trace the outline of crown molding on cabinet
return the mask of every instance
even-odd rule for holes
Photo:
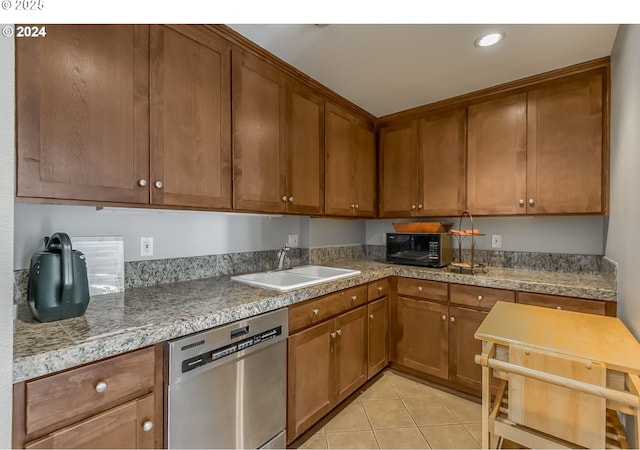
[[[562,78],[600,69],[605,73],[606,84],[609,85],[610,73],[610,56],[601,58],[546,72],[487,88],[413,108],[380,117],[376,119],[376,128],[394,122],[418,118],[431,111],[453,107],[467,106],[473,103],[485,100],[489,97],[507,93],[512,94]]]
[[[214,32],[223,37],[233,45],[238,48],[249,52],[272,65],[306,85],[329,100],[342,106],[371,122],[375,122],[376,118],[375,116],[302,72],[276,56],[240,34],[226,25],[206,25],[206,28]]]

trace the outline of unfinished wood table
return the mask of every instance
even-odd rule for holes
[[[590,448],[624,448],[627,444],[625,434],[617,413],[632,415],[635,431],[634,449],[639,447],[640,367],[640,345],[620,319],[615,318],[498,301],[476,332],[474,337],[482,341],[482,355],[476,355],[476,362],[482,366],[482,446],[489,449],[491,433],[531,448],[574,448],[578,446]],[[492,403],[491,376],[501,380]]]

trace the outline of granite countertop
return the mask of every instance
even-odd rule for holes
[[[18,317],[14,322],[14,351],[13,382],[19,382],[203,330],[280,308],[329,293],[394,275],[447,282],[612,301],[616,300],[615,286],[605,276],[515,269],[490,268],[487,274],[470,275],[453,273],[443,269],[433,269],[387,264],[368,260],[356,261],[351,260],[323,264],[329,266],[361,270],[361,275],[283,293],[245,285],[231,280],[228,276],[130,289],[122,293],[93,297],[84,316],[50,323],[38,323],[32,318],[27,305],[20,305]]]

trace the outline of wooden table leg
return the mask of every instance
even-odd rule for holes
[[[486,449],[490,448],[489,418],[491,398],[490,387],[490,368],[483,365],[482,370],[482,405],[481,409],[482,423],[482,448]]]

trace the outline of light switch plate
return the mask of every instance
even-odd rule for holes
[[[291,247],[297,247],[298,245],[298,235],[288,235],[288,245]]]
[[[492,235],[492,248],[501,248],[501,235]]]

